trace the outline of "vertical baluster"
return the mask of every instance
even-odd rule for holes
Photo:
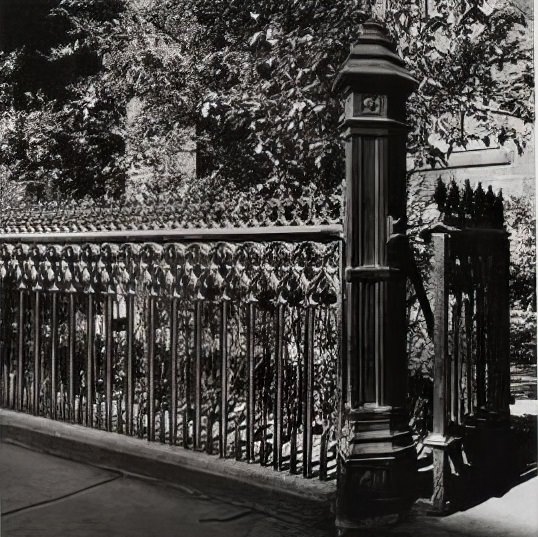
[[[9,406],[9,393],[10,391],[9,386],[10,372],[7,349],[7,342],[8,342],[6,330],[6,295],[5,295],[3,283],[0,280],[0,369],[0,373],[2,385],[2,406],[7,407]]]
[[[329,425],[327,420],[324,420],[323,427],[323,431],[321,436],[320,451],[320,463],[319,480],[327,480],[327,459],[328,441],[330,429]]]
[[[485,364],[485,328],[484,324],[485,316],[484,269],[482,257],[476,257],[477,279],[476,283],[477,287],[476,321],[477,341],[476,368],[476,382],[477,392],[476,396],[478,409],[480,410],[485,407]]]
[[[18,373],[17,375],[16,333],[14,333],[12,329],[13,325],[16,325],[16,306],[17,302],[14,294],[10,289],[9,294],[6,290],[6,295],[8,295],[9,305],[5,319],[5,330],[7,334],[6,339],[9,342],[7,351],[10,368],[14,368],[14,374],[10,381],[11,392],[10,395],[10,407],[14,409],[18,407],[17,398],[18,398],[17,391]]]
[[[184,448],[189,448],[189,426],[191,410],[191,364],[190,341],[191,334],[190,325],[190,312],[188,306],[184,311],[183,328],[184,326],[185,357],[185,361],[183,365],[183,370],[184,374],[183,378],[184,386],[184,396],[185,402],[182,421],[182,444]]]
[[[247,345],[247,381],[248,385],[247,404],[247,462],[254,462],[255,458],[254,445],[255,400],[255,341],[254,337],[255,325],[255,304],[249,301],[247,313],[246,341]]]
[[[17,406],[17,382],[18,380],[16,358],[16,337],[12,330],[12,326],[15,324],[16,318],[16,303],[13,292],[5,290],[5,292],[8,303],[4,320],[5,324],[4,329],[4,334],[6,334],[6,351],[10,370],[15,367],[14,374],[10,379],[9,407],[15,409]]]
[[[268,403],[270,387],[267,386],[268,375],[267,373],[270,367],[270,357],[268,344],[269,338],[269,332],[267,320],[267,309],[264,308],[262,316],[263,349],[262,350],[263,355],[262,360],[263,367],[262,371],[262,375],[263,384],[261,396],[261,404],[262,424],[261,429],[262,435],[260,451],[260,464],[264,466],[267,464],[268,456],[268,444],[267,440],[268,418],[269,407]]]
[[[498,365],[499,369],[499,390],[498,411],[502,414],[509,414],[510,396],[510,315],[509,282],[510,244],[506,234],[501,241],[497,248],[497,256],[496,267],[498,267],[498,287],[496,291],[498,303],[498,322],[497,326],[498,334],[498,348],[497,350],[500,361]]]
[[[10,291],[4,290],[7,301],[7,305],[4,318],[4,332],[6,335],[6,353],[9,372],[11,372],[13,367],[15,367],[15,374],[9,377],[9,407],[14,409],[17,404],[17,391],[16,387],[17,379],[16,362],[13,361],[13,357],[16,356],[14,347],[16,343],[12,329],[15,312],[15,302],[13,299],[13,293]]]
[[[6,390],[4,403],[6,407],[14,408],[14,383],[16,380],[15,376],[11,374],[12,370],[11,334],[11,330],[8,329],[11,325],[11,300],[7,291],[3,287],[3,281],[0,285],[2,286],[2,328],[0,333],[2,353],[4,357],[4,361],[6,374],[5,376]]]
[[[241,412],[237,412],[234,421],[234,429],[235,427],[234,435],[235,457],[237,461],[243,460],[243,441],[241,431],[241,423],[243,416]]]
[[[38,350],[40,369],[38,399],[38,411],[39,415],[47,416],[47,399],[48,391],[44,382],[49,380],[47,376],[47,369],[49,357],[48,350],[46,347],[46,339],[44,342],[43,326],[45,326],[47,322],[47,295],[42,293],[41,292],[40,305],[40,309],[38,310],[39,334],[39,345]]]
[[[58,383],[58,401],[57,408],[58,418],[62,420],[62,421],[66,419],[65,404],[65,392],[64,363],[66,363],[64,346],[60,345],[60,341],[58,340],[57,362],[58,368],[57,367]],[[58,331],[60,332],[62,326],[65,321],[64,304],[64,297],[63,293],[58,292],[57,306],[58,308]]]
[[[208,414],[206,418],[207,428],[206,443],[205,447],[207,454],[213,454],[213,432],[214,424],[216,420],[217,416],[215,412],[213,406],[208,410]],[[221,442],[219,438],[219,447]]]
[[[107,431],[112,431],[113,403],[113,371],[112,358],[113,346],[112,327],[113,305],[112,300],[113,298],[111,294],[106,294],[104,300],[104,314],[105,346],[105,425]]]
[[[57,300],[58,296],[57,292],[52,291],[52,308],[51,331],[51,419],[57,419],[57,354],[58,350],[57,327]]]
[[[12,396],[11,379],[11,368],[9,346],[9,336],[6,327],[8,320],[8,316],[7,312],[9,308],[9,304],[7,300],[7,293],[4,291],[2,283],[2,286],[0,291],[1,311],[0,318],[1,322],[0,339],[0,347],[2,368],[3,392],[3,398],[2,402],[3,406],[7,408],[11,405]]]
[[[496,412],[499,407],[498,402],[499,395],[501,394],[501,387],[499,383],[499,357],[498,353],[500,345],[498,339],[500,332],[498,325],[500,314],[498,307],[498,302],[500,295],[499,290],[498,277],[500,265],[496,271],[493,268],[494,257],[488,257],[488,334],[487,338],[488,342],[488,358],[487,375],[488,379],[487,383],[488,389],[487,393],[488,409]]]
[[[12,317],[12,299],[11,294],[4,287],[2,281],[2,297],[3,301],[2,318],[2,350],[5,362],[6,372],[5,379],[6,383],[5,406],[11,408],[15,408],[15,387],[16,377],[12,373],[12,369],[13,365],[12,360],[13,355],[12,348],[12,333],[11,328],[13,320]]]
[[[273,466],[275,470],[282,470],[282,442],[283,420],[283,346],[284,304],[277,304],[275,328],[276,335],[275,342],[275,369],[276,377],[275,381],[276,389],[274,420],[273,455]]]
[[[34,301],[33,320],[33,343],[34,365],[33,388],[33,412],[36,416],[40,414],[40,402],[41,362],[40,349],[41,321],[40,317],[41,303],[41,295],[40,291],[36,291],[34,295],[35,299]]]
[[[113,381],[113,393],[116,392],[116,396],[112,396],[116,406],[115,410],[116,418],[116,422],[115,433],[124,434],[126,425],[125,425],[123,412],[124,410],[124,384],[120,385],[116,385],[116,374],[113,372],[119,367],[117,373],[123,372],[124,378],[126,374],[126,358],[122,360],[123,364],[120,368],[117,362],[118,358],[121,360],[122,349],[118,346],[118,341],[114,341],[114,337],[112,335],[113,343],[113,371],[112,375]],[[112,320],[113,328],[112,333],[113,335],[114,327],[114,318],[119,322],[122,317],[122,312],[123,300],[125,300],[125,296],[114,295],[112,306]],[[121,332],[121,329],[118,322],[116,331]],[[116,357],[116,363],[114,363],[114,357]],[[119,352],[120,357],[117,356]]]
[[[14,397],[14,387],[11,383],[16,379],[12,374],[12,359],[11,344],[12,336],[10,328],[12,325],[12,320],[11,316],[12,310],[10,293],[4,288],[3,282],[0,282],[1,290],[2,309],[1,326],[2,326],[0,334],[1,342],[2,355],[4,359],[4,363],[6,368],[6,374],[5,378],[7,390],[5,397],[5,405],[13,407]]]
[[[10,397],[10,408],[16,409],[18,405],[17,382],[18,384],[17,361],[17,355],[16,350],[17,343],[16,334],[11,327],[16,326],[17,317],[16,309],[17,301],[14,292],[10,291],[5,291],[9,301],[9,306],[7,309],[5,320],[5,326],[6,340],[8,344],[7,350],[8,354],[8,362],[13,371],[14,375],[10,380],[10,386],[11,390]]]
[[[290,449],[290,474],[296,474],[297,472],[297,418],[296,416],[297,408],[294,408],[293,413],[291,420],[291,424]]]
[[[93,374],[94,362],[94,310],[93,295],[90,291],[88,295],[87,314],[86,323],[87,321],[86,334],[87,334],[86,349],[87,364],[86,367],[86,425],[93,428],[93,421],[94,411],[93,407],[94,403],[94,378]]]
[[[24,298],[24,290],[20,289],[19,292],[18,309],[17,334],[18,338],[17,343],[17,410],[22,410],[24,402],[24,382],[23,378],[24,370]]]
[[[313,385],[314,363],[314,321],[315,311],[313,306],[307,306],[306,311],[305,340],[305,382],[303,400],[304,409],[303,430],[303,477],[312,477],[312,444],[313,436],[312,432],[313,410]]]
[[[148,423],[148,440],[152,441],[155,440],[155,357],[154,353],[155,333],[155,297],[149,296],[147,300],[147,347],[148,351],[147,358],[147,373],[148,377],[147,381],[148,385],[147,421]]]
[[[126,435],[133,435],[133,388],[134,384],[133,379],[133,348],[134,326],[134,318],[135,314],[134,307],[134,294],[130,292],[126,295],[126,315],[127,319],[126,334],[126,358],[127,362],[126,367],[126,406],[125,410],[126,414]]]
[[[447,317],[447,339],[448,351],[446,356],[445,375],[445,398],[447,426],[449,426],[452,420],[453,381],[454,377],[453,373],[454,367],[454,332],[452,331],[453,323],[453,297],[452,290],[449,285],[447,297],[447,306],[448,310]],[[454,267],[453,263],[450,263],[449,276],[451,281],[454,277]]]
[[[7,361],[5,357],[6,351],[5,353],[6,341],[4,328],[5,324],[4,319],[5,300],[2,283],[0,281],[0,366],[1,406],[8,407],[8,387],[9,371],[7,365]]]
[[[487,359],[486,363],[487,407],[488,411],[497,412],[499,408],[498,401],[499,397],[502,393],[499,374],[499,351],[501,347],[501,341],[498,339],[502,332],[498,324],[501,317],[501,313],[499,309],[499,300],[501,297],[501,290],[498,283],[499,275],[502,271],[500,259],[496,259],[492,256],[486,257],[486,273],[487,299],[486,322],[487,330],[486,339]]]
[[[10,384],[13,390],[11,394],[10,393],[11,400],[10,404],[11,408],[16,409],[18,404],[17,399],[18,401],[17,385],[18,381],[17,364],[18,357],[17,356],[17,334],[12,330],[12,326],[16,326],[17,318],[17,304],[16,293],[10,290],[9,295],[9,317],[6,318],[6,330],[9,334],[9,350],[8,348],[9,355],[10,367],[14,367],[14,375]]]
[[[458,299],[458,321],[457,328],[458,332],[457,341],[458,345],[457,350],[456,375],[457,379],[456,387],[455,418],[457,424],[462,424],[463,420],[464,396],[464,390],[463,386],[464,380],[464,363],[465,359],[464,352],[464,317],[465,313],[464,308],[465,302],[461,290]]]
[[[483,381],[483,410],[490,410],[490,395],[489,391],[491,364],[491,350],[490,339],[491,335],[490,328],[490,309],[488,273],[489,256],[482,256],[482,274],[483,296],[483,337],[484,349],[482,369]]]
[[[221,390],[220,413],[219,457],[227,457],[227,441],[228,419],[228,357],[227,332],[228,328],[228,308],[229,304],[227,300],[223,300],[221,304],[220,333],[221,374]]]
[[[235,459],[239,461],[242,460],[242,447],[241,443],[240,414],[238,414],[234,421],[234,439],[235,455]]]
[[[453,344],[451,360],[451,368],[450,377],[451,381],[450,388],[450,413],[452,422],[458,422],[459,386],[459,377],[458,373],[459,369],[459,355],[460,323],[461,301],[461,294],[457,293],[455,295],[455,303],[452,309]]]
[[[465,308],[465,327],[466,349],[466,382],[467,400],[466,411],[468,415],[474,415],[473,394],[473,327],[474,305],[474,292],[471,288]]]
[[[14,408],[15,400],[15,390],[14,381],[16,380],[12,374],[12,337],[10,328],[12,323],[11,314],[11,298],[10,294],[4,287],[2,281],[2,317],[1,344],[2,354],[4,362],[5,372],[4,380],[6,389],[5,393],[4,402],[5,407]]]
[[[298,434],[299,424],[302,423],[301,417],[302,401],[303,378],[302,363],[302,346],[300,342],[302,341],[302,329],[301,325],[302,311],[298,308],[293,311],[297,311],[296,328],[297,361],[295,369],[296,378],[294,388],[294,404],[291,428],[290,451],[290,474],[297,474],[298,460]]]
[[[1,387],[2,395],[1,402],[2,406],[7,407],[9,399],[9,386],[8,382],[9,376],[9,372],[8,363],[6,357],[6,346],[7,340],[5,336],[5,323],[4,319],[5,315],[5,307],[6,303],[2,284],[0,283],[0,365]]]
[[[267,420],[266,391],[265,386],[262,392],[262,400],[261,404],[262,408],[262,414],[261,433],[262,435],[260,449],[260,464],[264,467],[267,463],[268,456],[267,429],[268,424]],[[264,372],[264,382],[265,380],[265,370]]]
[[[68,304],[68,389],[69,411],[69,420],[73,422],[75,421],[75,367],[74,360],[75,338],[75,297],[74,293],[69,293],[68,296],[69,299]]]
[[[2,378],[2,405],[5,407],[9,407],[10,395],[10,370],[8,341],[9,341],[6,328],[7,322],[7,312],[9,305],[6,299],[7,294],[4,289],[3,282],[0,281],[0,363],[2,368],[1,372]]]
[[[171,322],[170,363],[170,397],[169,420],[169,440],[170,444],[175,444],[177,439],[177,395],[178,391],[177,382],[177,353],[178,337],[177,333],[178,313],[178,299],[173,296],[171,303],[170,324]]]
[[[164,443],[166,442],[166,428],[165,397],[164,392],[167,381],[162,375],[165,364],[166,356],[163,356],[164,348],[165,347],[164,342],[162,326],[160,322],[161,316],[160,311],[166,303],[164,299],[156,298],[156,306],[157,310],[156,317],[156,321],[158,324],[159,339],[157,339],[157,331],[155,332],[156,342],[160,347],[160,351],[158,352],[159,362],[156,364],[157,368],[157,376],[158,390],[161,395],[156,402],[156,411],[159,415],[159,442]]]
[[[202,341],[202,302],[196,299],[195,306],[194,341],[195,368],[194,407],[193,442],[194,449],[199,449],[201,446],[201,367]]]

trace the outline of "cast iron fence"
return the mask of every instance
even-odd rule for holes
[[[485,193],[480,182],[474,192],[467,180],[462,192],[453,180],[449,189],[440,181],[435,196],[444,222],[428,230],[426,236],[432,238],[434,252],[433,263],[433,275],[435,282],[435,305],[433,415],[432,432],[427,441],[434,449],[434,479],[433,500],[437,508],[443,511],[456,499],[452,477],[464,474],[472,466],[502,475],[501,471],[486,463],[498,465],[500,454],[491,455],[495,452],[492,441],[479,441],[485,425],[492,431],[508,429],[510,416],[509,293],[509,239],[504,227],[502,192],[495,196],[490,186]]]
[[[243,460],[321,479],[335,478],[335,430],[338,401],[337,367],[340,361],[341,259],[341,226],[322,226],[236,230],[179,230],[160,232],[109,233],[13,234],[3,236],[0,251],[0,350],[2,379],[0,400],[4,407],[56,419]]]
[[[292,187],[282,200],[267,202],[263,196],[243,196],[233,212],[241,224],[256,225],[268,219],[280,227],[225,230],[181,229],[185,221],[208,227],[211,211],[222,224],[231,200],[216,207],[208,197],[195,215],[184,195],[182,214],[165,198],[154,216],[151,208],[123,207],[116,219],[116,208],[79,210],[73,206],[52,215],[48,209],[31,219],[15,210],[5,215],[4,235],[0,235],[0,403],[8,408],[214,453],[322,479],[333,477],[338,459],[336,524],[339,529],[365,527],[360,519],[405,512],[415,499],[416,454],[406,412],[405,309],[405,278],[413,279],[431,332],[433,319],[422,283],[408,249],[406,206],[406,100],[419,84],[408,73],[384,27],[376,21],[366,21],[334,84],[343,91],[346,102],[342,126],[346,149],[345,218],[340,226],[341,196],[294,196]],[[462,196],[454,182],[448,193],[441,185],[436,195],[445,224],[434,230],[436,254],[434,429],[428,440],[434,448],[434,502],[444,504],[451,426],[473,415],[490,423],[492,417],[507,415],[508,241],[502,226],[502,198],[467,186]],[[347,319],[342,331],[341,310]],[[487,453],[486,444],[477,453]]]

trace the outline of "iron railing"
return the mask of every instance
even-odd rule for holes
[[[492,474],[504,475],[498,464],[507,448],[506,434],[509,429],[510,373],[509,334],[509,238],[504,226],[502,194],[494,196],[491,186],[485,194],[480,183],[474,191],[467,180],[462,194],[454,180],[449,189],[439,180],[435,196],[443,221],[425,232],[425,238],[433,237],[435,292],[434,370],[432,431],[425,443],[433,448],[433,506],[440,512],[446,512],[454,501],[460,500],[465,486],[461,484],[459,496],[454,479],[461,476],[479,482],[490,481]]]
[[[509,240],[504,224],[502,192],[495,196],[491,187],[485,192],[480,184],[473,190],[467,180],[462,193],[454,180],[448,188],[439,180],[435,196],[444,223],[426,231],[426,237],[433,235],[436,288],[435,321],[435,375],[437,398],[443,399],[434,418],[434,429],[444,430],[451,424],[460,425],[479,414],[499,414],[506,418],[509,413],[509,301],[508,292],[509,270]]]
[[[340,351],[341,267],[341,228],[337,226],[228,230],[187,230],[81,233],[19,233],[0,236],[0,315],[1,405],[37,415],[216,454],[265,465],[309,477],[334,478],[338,400],[337,369]]]
[[[438,285],[436,295],[436,347],[435,378],[438,384],[436,394],[444,400],[434,418],[434,429],[444,430],[447,435],[449,427],[464,425],[474,418],[493,414],[506,418],[509,414],[510,384],[508,279],[509,249],[507,232],[495,229],[469,229],[433,234],[434,252],[434,263]]]

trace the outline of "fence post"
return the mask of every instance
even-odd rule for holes
[[[448,344],[449,278],[448,271],[449,247],[450,249],[449,235],[445,233],[433,233],[434,260],[433,265],[433,281],[435,281],[435,297],[434,316],[435,320],[434,343],[435,351],[434,355],[433,418],[432,432],[426,439],[424,443],[433,449],[433,488],[431,500],[434,510],[439,513],[447,512],[449,508],[449,493],[448,489],[450,473],[449,462],[449,450],[454,441],[448,434],[449,414],[452,399],[457,394],[451,394],[450,363]]]
[[[406,69],[384,27],[379,22],[367,21],[361,28],[359,40],[353,47],[337,78],[336,87],[342,89],[346,98],[343,127],[346,146],[346,206],[345,229],[346,246],[345,295],[346,346],[342,375],[343,412],[338,451],[338,483],[336,523],[341,533],[365,525],[364,519],[391,520],[410,506],[416,497],[416,454],[405,408],[407,392],[406,327],[406,285],[404,269],[407,258],[406,215],[406,144],[405,103],[417,84]]]

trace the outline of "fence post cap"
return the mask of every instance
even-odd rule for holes
[[[357,42],[351,48],[350,53],[340,69],[334,84],[335,91],[346,87],[356,90],[362,88],[368,92],[382,92],[401,95],[404,99],[417,88],[418,84],[408,71],[403,60],[397,55],[395,43],[390,36],[384,24],[371,19],[361,25]]]

